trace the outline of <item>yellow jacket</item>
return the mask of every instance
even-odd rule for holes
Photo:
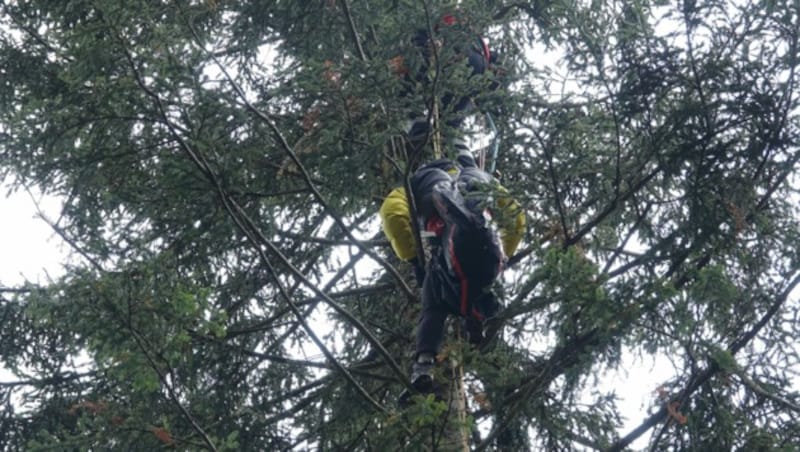
[[[407,261],[417,256],[417,249],[412,227],[408,202],[404,187],[398,187],[391,191],[382,204],[379,212],[382,222],[383,230],[397,256],[401,259]],[[497,223],[504,252],[508,256],[512,256],[516,250],[525,232],[526,218],[524,213],[518,203],[512,199],[506,190],[501,188],[496,200],[497,212],[493,212]]]

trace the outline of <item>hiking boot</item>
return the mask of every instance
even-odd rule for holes
[[[433,385],[433,370],[435,363],[434,357],[420,356],[413,364],[412,368],[411,381],[413,387],[418,391],[424,393],[428,393],[432,391]]]

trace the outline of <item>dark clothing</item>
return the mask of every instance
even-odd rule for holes
[[[427,269],[422,291],[422,309],[420,313],[416,335],[416,350],[417,354],[423,353],[438,354],[443,342],[445,321],[447,317],[452,311],[437,294],[440,290],[440,285],[438,281],[434,281],[440,277],[434,275],[435,270],[429,265]]]
[[[410,181],[412,192],[416,203],[418,219],[421,223],[421,226],[424,230],[426,220],[437,215],[434,199],[434,193],[443,193],[452,198],[463,196],[457,193],[458,189],[473,191],[478,189],[478,182],[491,182],[491,176],[478,168],[472,156],[465,154],[461,154],[453,161],[449,159],[441,159],[430,162],[420,167],[413,175]]]
[[[416,336],[416,354],[423,353],[438,354],[443,343],[445,322],[448,315],[461,315],[461,311],[455,307],[460,296],[451,283],[442,262],[441,254],[437,253],[431,260],[428,265],[422,291],[422,306]],[[494,316],[499,310],[499,304],[493,293],[487,290],[486,292],[481,291],[472,306],[473,311],[469,316],[463,317],[462,327],[470,338],[480,338],[483,321]]]
[[[491,64],[497,60],[482,37],[476,33],[466,30],[456,33],[450,31],[454,29],[448,26],[444,28],[445,32],[435,36],[435,39],[446,39],[446,35],[450,35],[452,42],[444,42],[443,45],[450,45],[454,52],[465,57],[467,63],[472,69],[471,75],[484,74]],[[427,30],[419,28],[412,39],[412,43],[419,52],[421,64],[414,77],[417,82],[427,82],[427,73],[429,69],[429,63],[432,57],[432,48],[434,44]],[[441,28],[436,27],[435,32]]]
[[[426,29],[418,29],[411,41],[416,50],[419,63],[413,74],[409,71],[405,72],[406,87],[401,94],[403,98],[413,92],[417,83],[428,85],[431,81],[429,73],[433,47],[437,40],[463,58],[456,61],[466,63],[472,70],[470,76],[484,74],[496,60],[496,56],[492,54],[488,46],[482,37],[464,27],[454,15],[444,15],[439,24],[435,24],[433,40]],[[449,128],[460,129],[465,118],[475,108],[471,98],[479,91],[475,90],[467,93],[444,93],[440,99],[440,112],[452,112],[444,122]],[[418,152],[424,144],[431,131],[431,127],[425,114],[417,110],[411,110],[408,118],[414,121],[408,133],[412,148],[412,153]],[[452,65],[452,60],[441,66],[445,69]],[[489,89],[495,89],[500,85],[494,81]],[[439,52],[440,59],[444,52]]]
[[[415,198],[421,230],[434,234],[431,257],[423,284],[422,309],[417,332],[417,353],[438,353],[443,339],[445,320],[448,314],[458,315],[468,320],[466,327],[472,337],[478,337],[483,320],[494,315],[499,307],[497,300],[489,289],[501,271],[505,257],[497,233],[485,215],[486,208],[484,204],[487,192],[480,190],[481,184],[491,182],[491,177],[476,166],[473,157],[463,153],[457,161],[439,160],[421,167],[411,178],[411,188]]]
[[[433,232],[438,237],[446,269],[457,279],[460,286],[470,285],[474,288],[482,288],[490,284],[500,272],[505,258],[497,231],[491,222],[488,209],[489,187],[493,180],[490,175],[478,168],[472,156],[467,153],[458,156],[456,161],[438,160],[423,166],[411,177],[410,184],[417,208],[417,219],[420,230]],[[463,315],[468,315],[468,308],[462,307]],[[461,301],[462,305],[472,300]]]

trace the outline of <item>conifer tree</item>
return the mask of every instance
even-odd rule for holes
[[[393,256],[378,227],[376,212],[384,195],[410,168],[401,137],[410,111],[425,112],[446,92],[472,93],[481,110],[491,112],[503,139],[497,163],[503,182],[528,214],[529,231],[504,278],[499,341],[480,351],[453,341],[447,352],[465,374],[440,378],[464,381],[469,449],[476,450],[622,450],[641,437],[655,450],[792,450],[800,442],[797,345],[800,271],[798,208],[798,3],[778,0],[594,1],[267,0],[93,1],[4,0],[0,2],[0,174],[17,188],[35,187],[62,200],[63,209],[42,216],[74,253],[62,276],[47,283],[0,288],[0,358],[18,380],[0,382],[0,443],[8,450],[152,450],[161,446],[185,450],[437,450],[452,413],[433,398],[419,398],[408,408],[397,407],[397,396],[408,386],[407,371],[419,302],[410,268]],[[411,69],[421,67],[410,39],[418,29],[433,29],[443,12],[467,17],[469,33],[482,33],[502,57],[503,87],[488,91],[488,77],[471,77],[450,46],[443,46],[425,81],[409,92],[391,64],[401,54]],[[669,356],[676,373],[634,383],[654,388],[653,404],[643,413],[620,413],[615,393],[599,384],[605,372],[629,365],[632,357]],[[639,428],[623,432],[621,416],[641,416]],[[485,130],[477,111],[472,130]]]

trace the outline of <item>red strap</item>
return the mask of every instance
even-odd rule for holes
[[[452,241],[456,226],[453,225],[448,238],[448,244],[449,252],[454,271],[460,282],[460,311],[463,316],[467,316],[469,312],[468,311],[469,304],[468,303],[468,282],[466,277],[464,274],[459,261],[455,254],[455,249]]]
[[[491,60],[491,55],[490,50],[487,43],[486,42],[482,37],[478,36],[478,39],[482,47],[483,55],[484,56],[486,60],[487,66],[490,64]]]
[[[441,236],[445,225],[443,220],[439,216],[434,215],[427,219],[425,230],[434,233],[437,237]]]

